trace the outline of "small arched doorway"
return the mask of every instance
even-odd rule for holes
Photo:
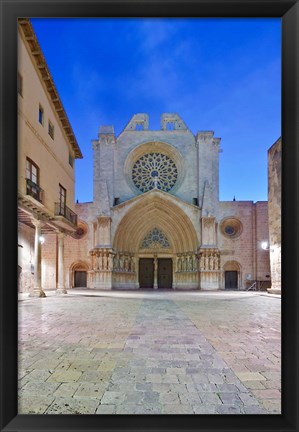
[[[71,284],[73,288],[87,288],[88,284],[88,282],[87,277],[89,268],[87,263],[82,262],[75,262],[71,267],[71,279],[72,283]]]
[[[241,277],[240,276],[240,266],[238,262],[234,261],[230,261],[225,264],[223,269],[224,271],[224,289],[227,290],[235,290],[239,289]]]

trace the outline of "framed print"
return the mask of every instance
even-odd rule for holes
[[[2,47],[1,238],[1,430],[75,430],[145,430],[197,430],[298,431],[297,399],[298,303],[298,73],[299,13],[297,0],[157,2],[140,1],[2,2],[1,17]]]

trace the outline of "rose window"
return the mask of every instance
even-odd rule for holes
[[[171,247],[169,241],[164,233],[160,230],[158,228],[154,228],[153,230],[149,232],[143,240],[141,246],[141,248],[145,249],[152,248],[150,249],[167,248]]]
[[[167,192],[174,186],[177,180],[178,174],[176,165],[172,159],[166,155],[159,153],[148,153],[138,159],[133,166],[132,173],[132,179],[135,185],[142,193],[156,188]]]

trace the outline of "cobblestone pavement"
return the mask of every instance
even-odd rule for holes
[[[43,299],[24,298],[19,304],[19,414],[245,414],[281,414],[280,349],[280,299],[265,293],[231,292],[169,292],[165,291],[129,292],[78,291],[70,290],[68,295],[57,296],[50,293]]]

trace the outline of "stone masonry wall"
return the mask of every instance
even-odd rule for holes
[[[271,272],[271,279],[272,283],[271,288],[274,290],[281,291],[281,138],[276,141],[268,151],[268,191],[269,213],[269,236],[270,250]]]

